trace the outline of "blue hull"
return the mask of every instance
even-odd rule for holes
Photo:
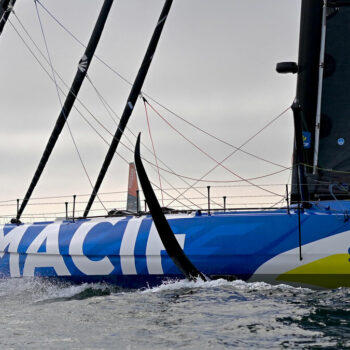
[[[180,244],[189,258],[200,271],[209,276],[215,277],[236,278],[248,281],[263,281],[275,283],[289,283],[299,285],[314,285],[324,287],[350,286],[350,223],[342,211],[317,208],[308,210],[301,214],[301,247],[302,261],[299,255],[299,242],[298,213],[292,209],[289,215],[285,210],[217,213],[210,216],[206,215],[201,216],[176,214],[166,216]],[[105,281],[132,288],[158,284],[169,278],[182,278],[180,273],[168,256],[160,240],[151,217],[137,218],[130,217],[81,220],[74,222],[50,222],[25,225],[5,225],[0,227],[0,274],[3,278],[29,276],[57,277],[79,282]],[[346,201],[342,206],[350,206]]]

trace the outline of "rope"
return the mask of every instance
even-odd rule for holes
[[[177,174],[163,161],[159,158],[157,158],[159,162],[164,165],[167,169],[160,168],[158,164],[156,165],[147,160],[143,157],[141,158],[154,168],[160,169],[165,172],[175,176],[187,185],[191,185],[185,180],[183,175]],[[88,80],[99,97],[103,105],[111,111],[119,121],[120,118],[113,109],[103,97],[102,95],[89,77],[88,76]],[[151,154],[154,155],[151,149],[141,141],[142,146]],[[137,137],[133,131],[126,126],[126,130],[131,133],[136,141]],[[135,142],[133,144],[128,136],[124,132],[124,135],[127,140],[133,147]],[[128,147],[121,141],[119,142],[131,152],[133,153],[133,148]],[[199,194],[206,198],[206,194],[198,190],[196,190]],[[162,175],[161,177],[162,179],[171,186],[172,186]],[[106,131],[112,136],[114,135],[107,130]]]
[[[188,121],[173,111],[169,108],[162,104],[151,96],[145,93],[143,93],[146,97],[170,113],[174,116],[201,132],[214,139],[236,150],[260,160],[273,165],[286,169],[287,167],[260,157],[249,152],[241,149],[243,147],[237,147],[213,134],[203,129]],[[53,20],[66,32],[77,42],[84,47],[86,46],[65,26],[38,0],[36,0]],[[102,59],[95,54],[96,59],[99,61],[128,85],[132,86],[132,83]],[[282,114],[288,111],[290,108],[289,106]]]
[[[50,79],[50,80],[54,81],[52,77],[40,61],[33,51],[26,42],[14,25],[10,22],[11,25],[26,47],[33,56],[38,63]],[[108,141],[101,135],[93,125],[89,122],[81,111],[75,106],[74,107],[82,118],[107,145],[109,145]],[[81,100],[77,98],[77,99],[83,107],[103,129],[111,135],[112,135],[108,129],[96,118],[82,102]],[[127,164],[129,164],[129,161],[125,159],[122,155],[116,152],[117,155]],[[126,147],[129,151],[133,153],[133,150],[126,146],[125,144],[121,143],[124,147]],[[63,83],[67,86],[64,82],[62,78],[58,75],[56,71],[55,71],[57,75]],[[64,94],[63,90],[59,87],[58,87],[60,91]],[[35,45],[41,54],[43,56],[42,52],[38,49],[37,45]],[[155,165],[149,162],[154,168]],[[177,201],[182,204],[179,200]]]
[[[38,200],[55,199],[59,199],[70,198],[73,196],[70,194],[68,195],[49,196],[37,197],[31,198],[32,201]],[[213,186],[212,189],[218,188],[222,189],[222,188],[226,189],[233,188],[240,188],[251,187],[248,185],[232,185],[230,186]],[[121,194],[127,194],[127,191],[115,191],[111,192],[105,192],[99,194],[102,196]],[[272,197],[275,195],[248,195],[244,196],[229,196],[232,197],[243,197],[241,198],[250,197]],[[183,187],[179,188],[163,188],[163,191],[167,191],[174,190],[178,191],[186,189],[188,187]],[[269,187],[281,186],[285,187],[286,184],[266,184],[262,186]],[[1,200],[0,203],[11,203],[9,202],[16,203],[16,199],[9,199],[7,200]],[[77,197],[85,197],[90,196],[90,192],[86,194],[77,194]],[[207,189],[207,187],[196,187],[196,189]],[[202,199],[201,198],[186,198],[189,199]],[[221,198],[219,197],[212,197],[215,198]],[[21,197],[20,200],[24,200]],[[142,193],[142,190],[139,191]]]
[[[93,186],[92,182],[85,165],[73,134],[67,119],[67,117],[64,111],[63,110],[63,106],[60,94],[60,90],[57,83],[55,71],[53,67],[53,65],[48,45],[40,15],[37,4],[37,0],[34,0],[36,11],[40,26],[41,31],[45,45],[49,62],[51,69],[52,73],[52,77],[55,85],[57,94],[61,109],[63,113],[73,144],[76,151],[82,167],[89,182],[91,187],[93,188]],[[99,197],[98,199],[103,208],[107,211],[107,210]]]
[[[234,153],[238,151],[236,150],[229,155],[220,162],[219,162],[208,154],[208,153],[204,151],[176,129],[151,105],[147,102],[147,103],[156,114],[164,121],[174,130],[187,141],[216,163],[217,163],[215,167],[210,170],[203,176],[199,179],[201,180],[219,166],[223,167],[224,169],[228,171],[232,174],[237,177],[242,181],[244,181],[257,188],[272,194],[280,196],[282,196],[269,190],[260,187],[260,186],[253,183],[249,180],[242,177],[228,168],[222,164],[225,161],[234,154]],[[265,129],[281,116],[288,110],[285,110],[285,111],[275,118],[256,133],[244,143],[240,146],[242,147],[245,145]],[[189,188],[189,189],[193,187],[195,184]]]
[[[321,171],[333,173],[346,174],[350,175],[350,172],[346,171],[336,170],[325,168],[318,167],[316,166],[315,168],[318,170],[322,170]],[[303,163],[299,163],[302,165],[309,168],[314,168],[314,167],[314,166]]]
[[[143,102],[144,104],[146,117],[148,130],[152,146],[154,156],[157,167],[159,181],[161,192],[162,205],[164,208],[164,199],[163,195],[161,179],[159,169],[158,161],[156,153],[153,139],[151,131],[150,123],[148,113],[147,106],[145,98],[143,98]]]
[[[228,199],[255,198],[259,198],[276,197],[273,195],[265,195],[267,196],[255,195],[236,196],[232,195],[234,196],[224,196]],[[37,203],[29,203],[28,206],[52,205],[62,205],[66,202],[41,202]],[[121,199],[123,200],[104,200],[104,203],[126,203],[125,199]],[[188,198],[185,199],[189,200],[201,200],[204,198],[200,197],[192,197]],[[0,207],[13,207],[14,203],[10,204],[0,204]],[[77,206],[79,204],[85,204],[88,202],[86,201],[76,201]],[[216,199],[221,199],[224,197],[220,196],[214,196],[211,198]],[[169,198],[165,198],[165,200],[173,199],[170,196]],[[285,198],[281,199],[278,203],[284,200],[285,200]],[[207,203],[204,204],[207,205]],[[198,204],[195,205],[198,206]]]
[[[173,171],[168,167],[171,171],[169,171],[165,169],[160,168],[161,170],[176,176],[190,186],[190,184],[183,179],[187,179],[193,181],[200,181],[208,183],[209,182],[217,183],[224,182],[228,183],[231,182],[240,182],[245,180],[227,181],[205,180],[188,177],[184,176],[185,175],[178,174]],[[83,46],[85,45],[80,41],[66,28],[39,2],[41,1],[37,1],[51,17],[66,31],[77,41]],[[275,175],[283,171],[278,171],[273,173],[264,175],[264,176],[257,177],[247,180],[255,180],[270,176],[271,176]],[[147,95],[145,96],[147,96],[153,101],[173,114],[176,115],[176,114],[166,107],[162,105],[151,97]],[[93,115],[80,100],[79,101],[92,117],[94,117]],[[155,165],[150,162],[146,160],[152,167],[156,167],[156,165]],[[206,195],[201,192],[200,193],[204,198],[205,196]],[[105,64],[105,62],[104,62],[96,56],[97,60],[98,59]],[[107,65],[109,68],[113,70],[112,68]],[[193,185],[190,187],[195,188]],[[118,74],[118,72],[114,71],[114,72]],[[162,164],[166,164],[163,161]],[[92,127],[90,123],[88,124]],[[129,149],[129,151],[133,151]],[[102,125],[101,123],[98,124]],[[97,135],[101,136],[100,134]],[[277,165],[276,163],[273,164]],[[286,170],[290,168],[285,169]],[[181,193],[180,196],[182,195]]]
[[[204,180],[185,177],[183,175],[177,174],[176,173],[172,171],[168,171],[165,169],[159,168],[162,170],[167,172],[180,178],[186,178],[195,181],[209,182],[214,182],[218,183],[223,182],[229,183],[230,182],[238,182],[245,181],[245,179],[233,181],[218,181]],[[285,168],[287,169],[270,174],[265,175],[260,177],[253,178],[254,180],[265,177],[274,175],[275,174],[282,172],[282,171],[290,169],[291,168]],[[97,130],[85,119],[85,121],[88,122],[89,126],[92,127],[95,132],[102,138],[103,138],[102,135],[97,132]],[[79,101],[88,112],[93,116],[91,112],[86,108],[84,104],[79,100]],[[196,187],[193,185],[190,187],[198,191],[198,187]],[[149,164],[153,167],[157,166],[148,161]],[[126,148],[133,152],[133,150],[130,150],[127,146]],[[42,7],[42,5],[38,0],[38,2]],[[205,198],[205,195],[201,193],[199,194],[203,195]],[[98,123],[102,126],[104,126],[100,123]],[[167,108],[163,106],[162,106],[160,107]],[[78,110],[81,115],[82,115],[80,111]],[[126,161],[125,158],[122,160]],[[104,140],[107,144],[106,140]],[[274,165],[278,165],[279,166],[280,165],[276,164]],[[157,103],[156,100],[155,103]],[[254,184],[251,185],[254,186]]]

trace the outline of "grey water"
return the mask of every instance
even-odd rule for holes
[[[240,281],[229,282],[222,280],[205,283],[201,282],[169,281],[158,287],[135,290],[127,290],[105,284],[90,284],[76,285],[36,279],[9,279],[0,281],[1,310],[0,315],[0,349],[230,349],[350,349],[350,289],[324,290],[314,290],[283,285],[273,286],[263,283],[247,283]]]

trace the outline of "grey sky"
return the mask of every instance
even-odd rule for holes
[[[189,121],[238,146],[288,106],[294,98],[296,81],[294,76],[281,76],[274,72],[277,61],[297,60],[298,46],[300,0],[175,0],[143,90]],[[0,149],[1,169],[0,178],[1,200],[23,197],[31,179],[60,109],[55,87],[29,53],[8,23],[0,40],[0,64],[1,128]],[[163,4],[163,0],[115,0],[97,54],[129,80],[134,80]],[[83,172],[67,130],[64,130],[33,197],[91,192],[91,188]],[[152,132],[159,157],[177,172],[198,179],[215,164],[188,144],[169,128],[154,114],[150,113]],[[44,5],[83,42],[87,43],[103,1],[71,0],[43,0]],[[292,116],[289,112],[244,149],[282,165],[290,166],[293,135]],[[69,85],[84,49],[58,27],[39,6],[54,66]],[[91,130],[75,110],[68,119],[89,173],[94,183],[107,149],[106,145]],[[117,113],[121,114],[129,90],[128,86],[95,59],[88,75]],[[159,107],[166,118],[220,162],[232,149],[216,142],[187,127]],[[254,177],[281,169],[237,153],[225,165],[243,177]],[[17,0],[16,13],[43,50],[44,46],[33,1]],[[127,178],[127,165],[116,156],[100,192],[125,191]],[[85,81],[80,97],[94,114],[114,133],[115,126],[99,101],[90,84]],[[129,126],[135,134],[143,130],[143,140],[150,146],[143,104],[139,101]],[[236,180],[233,175],[221,169],[214,172],[208,178],[217,180]],[[265,180],[265,183],[287,183],[289,171]],[[121,146],[118,151],[128,160],[132,161],[132,154]],[[166,176],[174,186],[185,186],[178,179]],[[11,22],[19,29],[15,16],[10,16]],[[13,212],[15,208],[3,208],[1,213]],[[111,136],[101,129],[101,133],[110,142]],[[150,171],[153,181],[157,181],[156,173]],[[143,154],[152,161],[151,156],[143,149]]]

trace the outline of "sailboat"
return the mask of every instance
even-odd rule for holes
[[[124,287],[139,287],[158,284],[167,279],[187,278],[204,280],[221,278],[331,288],[350,285],[350,259],[349,180],[350,168],[348,144],[347,113],[350,99],[348,95],[350,46],[343,44],[349,35],[350,1],[302,0],[299,54],[298,62],[282,62],[277,65],[277,72],[298,74],[297,93],[292,105],[295,133],[292,182],[290,200],[285,207],[277,209],[215,210],[210,208],[210,190],[208,186],[208,207],[202,210],[176,211],[160,207],[143,166],[140,136],[135,151],[135,161],[138,175],[150,212],[138,209],[133,214],[114,212],[102,217],[90,217],[89,213],[139,96],[172,4],[172,0],[166,0],[148,48],[128,98],[120,121],[82,217],[68,216],[63,220],[25,224],[20,220],[55,144],[67,120],[92,59],[113,1],[105,0],[89,43],[81,60],[71,88],[28,190],[11,223],[0,226],[0,277],[41,277],[70,280],[77,283],[103,281],[117,284]],[[0,7],[1,31],[13,8],[14,1],[1,0]],[[147,96],[141,95],[143,102],[147,104]]]

